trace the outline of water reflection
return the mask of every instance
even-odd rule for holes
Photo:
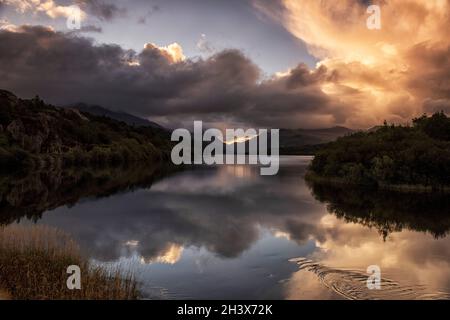
[[[148,188],[157,180],[175,170],[174,168],[156,165],[151,167],[139,167],[89,168],[84,169],[35,171],[0,176],[0,225],[6,225],[25,218],[35,221],[39,220],[44,212],[64,205],[71,206],[86,198],[103,198],[121,192],[125,192],[140,188]]]
[[[53,224],[72,232],[96,259],[106,261],[118,259],[127,251],[137,251],[145,261],[153,261],[166,254],[175,246],[204,248],[218,256],[226,258],[238,257],[258,240],[262,229],[270,230],[274,234],[287,234],[292,241],[302,243],[309,239],[315,228],[313,220],[314,213],[322,210],[322,206],[313,200],[306,185],[294,189],[290,187],[302,179],[303,170],[295,171],[295,175],[283,175],[273,178],[261,177],[257,168],[241,166],[237,171],[234,165],[214,168],[207,168],[174,174],[146,189],[139,190],[93,201],[83,201],[70,208],[61,207],[45,215],[40,223]],[[136,245],[130,247],[125,245],[130,242]],[[298,214],[300,207],[304,214]]]
[[[327,204],[328,211],[347,222],[357,223],[366,226],[376,228],[385,239],[391,232],[399,232],[406,229],[431,233],[435,238],[445,237],[448,233],[450,229],[450,198],[448,194],[442,194],[438,193],[432,194],[420,194],[398,193],[371,189],[327,186],[319,184],[309,183],[309,184],[316,199]]]
[[[344,296],[366,297],[389,299],[403,299],[449,297],[450,279],[450,238],[436,239],[429,234],[407,231],[391,233],[384,242],[377,231],[355,223],[347,223],[333,216],[324,216],[322,223],[322,230],[323,240],[315,242],[319,249],[307,257],[312,260],[320,262],[320,266],[331,270],[333,275],[341,276],[329,279],[329,287],[345,288],[338,293]],[[301,269],[292,275],[286,285],[287,297],[291,299],[309,298],[307,293],[324,291],[324,278],[315,270]],[[370,265],[377,265],[381,267],[383,277],[394,280],[402,290],[390,290],[382,285],[382,290],[373,292],[364,291],[365,287],[357,281],[349,281],[348,273],[342,270],[354,270],[360,274],[366,274],[365,270]],[[409,288],[416,288],[412,293]],[[309,292],[304,292],[306,287]],[[327,290],[327,294],[333,290]]]
[[[72,234],[95,262],[111,264],[124,264],[136,271],[149,298],[288,298],[292,299],[313,298],[342,298],[343,296],[326,287],[313,272],[299,269],[289,258],[306,257],[330,268],[350,268],[364,271],[368,265],[377,264],[395,280],[404,281],[406,285],[425,285],[428,291],[447,290],[450,286],[450,247],[446,235],[449,229],[448,200],[424,196],[408,199],[365,191],[337,190],[306,184],[303,177],[310,159],[306,157],[281,157],[279,174],[275,176],[259,176],[259,168],[244,165],[211,167],[200,167],[190,171],[176,172],[159,180],[154,172],[141,169],[122,174],[121,179],[110,179],[105,182],[98,178],[74,179],[75,183],[72,187],[67,178],[58,184],[46,183],[40,178],[31,183],[24,181],[3,193],[0,208],[0,220],[7,223],[24,216],[31,217],[41,223],[59,227]],[[43,185],[45,190],[40,193],[28,191]]]
[[[450,238],[447,236],[450,228],[450,199],[444,194],[399,194],[374,190],[333,187],[309,183],[313,196],[326,205],[328,213],[320,219],[321,239],[317,238],[316,245],[319,249],[307,257],[320,263],[312,262],[313,268],[303,267],[292,276],[286,284],[287,298],[298,299],[316,297],[374,299],[450,299]],[[382,290],[367,290],[365,283],[366,268],[370,265],[377,265],[381,267],[383,279]]]

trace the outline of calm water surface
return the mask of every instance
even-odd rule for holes
[[[279,174],[275,176],[260,176],[258,167],[242,165],[198,168],[171,174],[158,180],[151,185],[110,192],[105,196],[83,197],[57,202],[37,217],[26,213],[30,219],[20,218],[21,223],[35,223],[55,226],[71,234],[95,263],[133,270],[141,284],[146,298],[159,299],[191,298],[196,299],[230,298],[235,299],[284,299],[405,298],[410,299],[447,298],[450,291],[450,239],[447,235],[450,227],[450,201],[444,196],[401,196],[369,190],[337,189],[308,185],[303,178],[311,157],[281,157]],[[371,265],[380,265],[383,280],[381,290],[368,290],[366,268]]]

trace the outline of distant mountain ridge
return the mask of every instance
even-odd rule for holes
[[[308,129],[299,128],[297,129],[280,129],[280,154],[288,155],[292,155],[303,154],[301,155],[313,154],[324,144],[334,141],[339,138],[353,133],[357,131],[341,126],[336,126],[330,128]],[[90,105],[82,103],[69,106],[77,110],[99,116],[106,117],[115,120],[124,122],[129,125],[136,127],[150,127],[164,131],[171,131],[156,123],[124,112],[116,112],[97,105]],[[248,151],[248,141],[241,143],[245,143]],[[236,145],[241,144],[236,142]]]
[[[355,132],[355,130],[340,126],[330,128],[314,129],[280,129],[280,154],[289,155],[313,155],[324,145],[341,137],[349,135]]]
[[[90,105],[83,103],[77,103],[68,107],[76,109],[82,112],[86,112],[98,116],[102,116],[110,118],[115,120],[124,122],[130,126],[141,127],[139,126],[145,127],[147,126],[155,128],[164,129],[161,125],[143,118],[132,115],[128,113],[122,112],[116,112],[97,105]]]
[[[355,130],[340,126],[334,126],[336,127],[317,129],[280,129],[280,145],[284,147],[291,147],[309,145],[314,145],[326,143],[336,140],[338,138],[355,132]]]
[[[280,129],[279,136],[279,151],[280,155],[313,155],[322,147],[328,143],[334,141],[340,137],[346,136],[356,132],[355,130],[340,126],[318,129]],[[255,137],[244,142],[238,142],[234,143],[235,147],[235,154],[239,144],[240,145],[245,144],[246,153],[248,153],[250,141],[259,137]],[[270,149],[271,140],[270,133],[267,139],[268,149]]]
[[[353,133],[357,131],[341,126],[337,126],[329,128],[309,129],[297,128],[299,129],[280,129],[280,154],[314,154],[319,149],[321,145],[331,142],[340,137],[342,137]],[[115,120],[124,122],[129,125],[137,127],[151,127],[157,129],[166,130],[165,128],[156,123],[124,112],[116,112],[97,105],[90,105],[82,103],[69,106],[83,112],[89,113],[94,115],[107,117]],[[242,142],[247,144],[249,142]]]

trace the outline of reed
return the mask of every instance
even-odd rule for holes
[[[73,299],[114,300],[137,299],[139,295],[137,283],[132,274],[127,274],[118,270],[107,270],[103,268],[91,265],[87,259],[83,257],[77,244],[72,238],[65,233],[57,229],[45,226],[23,226],[14,225],[0,228],[0,290],[2,294],[0,298],[40,300],[62,300]],[[81,290],[68,290],[66,283],[69,276],[66,272],[69,265],[78,265],[81,270]]]

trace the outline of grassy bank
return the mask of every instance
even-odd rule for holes
[[[20,299],[64,299],[106,299],[137,299],[139,295],[137,288],[137,284],[132,275],[125,275],[118,270],[114,271],[107,271],[99,267],[94,267],[82,256],[76,243],[66,234],[56,229],[43,226],[24,227],[20,226],[0,227],[0,286],[1,298]],[[69,276],[66,272],[69,265],[78,265],[81,270],[81,290],[69,290],[66,283]]]

